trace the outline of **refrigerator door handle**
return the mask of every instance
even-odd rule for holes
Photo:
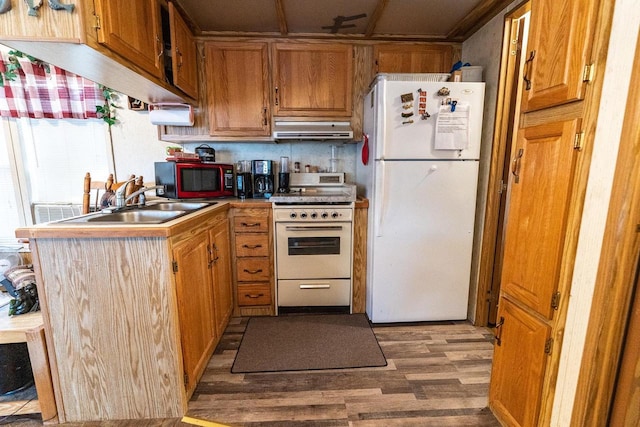
[[[376,174],[376,191],[379,196],[375,198],[374,215],[374,234],[377,238],[382,236],[382,229],[385,206],[386,206],[386,189],[387,189],[385,173],[386,167],[384,159],[376,162],[376,167],[380,168]]]

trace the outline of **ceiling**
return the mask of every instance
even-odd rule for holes
[[[186,16],[198,36],[228,36],[342,38],[384,40],[445,41],[462,42],[514,0],[222,0],[173,0]]]

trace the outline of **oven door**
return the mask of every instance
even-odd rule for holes
[[[351,222],[333,222],[320,224],[314,223],[276,223],[276,249],[277,279],[283,279],[351,278],[351,241],[352,237]]]

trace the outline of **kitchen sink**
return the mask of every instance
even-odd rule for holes
[[[106,225],[119,224],[123,225],[128,224],[161,224],[198,210],[212,205],[218,202],[160,202],[159,203],[151,204],[140,207],[129,207],[113,212],[99,212],[80,216],[64,220],[58,221],[52,224],[65,225]]]

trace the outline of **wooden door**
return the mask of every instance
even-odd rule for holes
[[[551,318],[553,314],[552,300],[557,289],[564,260],[565,240],[576,161],[579,151],[574,146],[574,140],[578,131],[579,119],[519,129],[512,164],[507,224],[506,228],[501,286],[502,290],[546,318]]]
[[[175,247],[173,251],[175,275],[183,361],[187,396],[191,395],[201,374],[204,370],[215,345],[217,336],[214,326],[214,312],[211,274],[209,266],[209,237],[208,232],[191,237]]]
[[[375,70],[376,73],[449,73],[453,64],[453,50],[451,45],[414,45],[378,44],[374,46]]]
[[[273,50],[274,70],[273,82],[274,86],[274,116],[318,116],[322,117],[341,116],[351,116],[352,112],[353,46],[346,44],[332,44],[276,43]]]
[[[229,318],[233,309],[233,300],[230,255],[230,245],[229,224],[226,218],[223,222],[213,228],[210,232],[211,239],[214,257],[213,270],[214,268],[214,288],[215,322],[218,336],[220,337],[223,333]]]
[[[528,54],[524,69],[525,88],[522,110],[526,112],[566,103],[584,98],[585,80],[589,80],[585,67],[590,63],[593,34],[596,23],[594,17],[598,1],[570,0],[561,1],[555,0],[533,0],[531,8],[531,27],[527,48]]]
[[[205,63],[207,84],[207,98],[209,105],[210,134],[216,136],[270,136],[270,119],[268,69],[268,52],[266,43],[206,43]]]
[[[96,0],[96,13],[99,17],[98,41],[114,52],[122,56],[141,68],[158,78],[162,78],[163,74],[161,57],[163,49],[160,14],[160,7],[156,0],[140,0],[136,1],[124,0]]]
[[[502,297],[499,305],[498,322],[492,367],[489,401],[490,407],[502,421],[507,421],[510,426],[537,426],[540,410],[544,375],[549,355],[545,352],[551,329],[544,320],[506,298]]]
[[[173,80],[174,85],[190,96],[194,99],[198,97],[197,49],[195,40],[188,25],[176,9],[174,3],[169,2],[169,10],[171,34],[171,44],[174,52],[172,58]]]

